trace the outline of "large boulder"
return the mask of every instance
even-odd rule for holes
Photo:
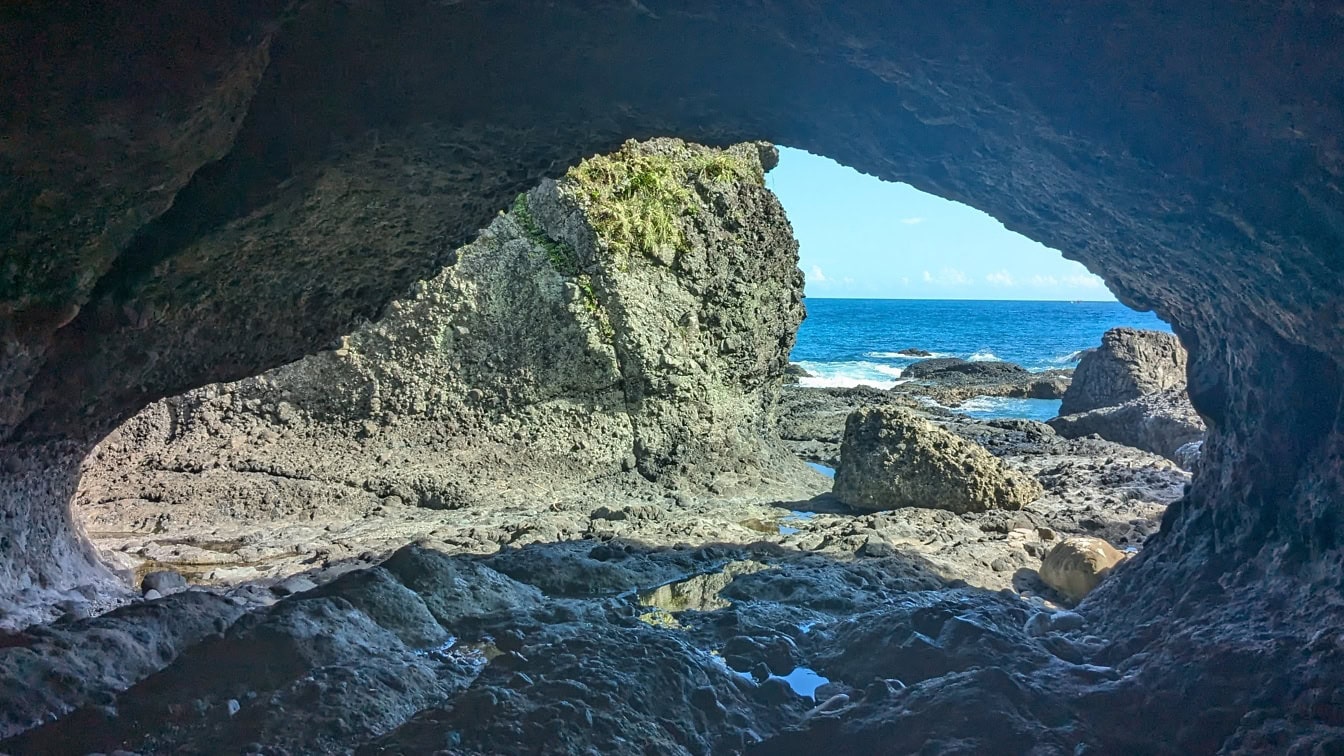
[[[211,522],[360,517],[388,502],[446,510],[582,489],[592,480],[636,469],[647,478],[690,488],[741,481],[740,487],[807,473],[773,436],[772,410],[803,311],[796,242],[779,201],[764,185],[764,172],[777,161],[773,146],[754,142],[718,150],[662,138],[586,160],[558,181],[547,181],[519,198],[455,256],[453,263],[388,305],[383,314],[320,352],[252,379],[213,385],[153,404],[110,435],[89,458],[77,501],[91,531],[120,531],[128,521],[153,521],[168,511],[170,521],[204,528]]]
[[[1072,414],[1102,407],[1117,405],[1139,397],[1173,388],[1185,389],[1187,354],[1177,337],[1169,333],[1121,327],[1109,330],[1103,335],[1101,346],[1085,353],[1074,372],[1071,384],[1062,397],[1060,415]]]
[[[1054,418],[1047,423],[1062,437],[1075,438],[1095,434],[1107,440],[1159,454],[1189,469],[1196,457],[1178,451],[1187,445],[1202,441],[1207,428],[1182,389],[1169,389],[1161,392],[1140,397],[1121,404]]]
[[[833,491],[840,500],[856,508],[878,510],[917,507],[944,509],[957,513],[986,511],[992,509],[1020,509],[1044,493],[1036,479],[1006,467],[983,448],[942,429],[908,409],[892,406],[861,408],[848,417]]]

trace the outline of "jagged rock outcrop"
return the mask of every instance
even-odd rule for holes
[[[1051,419],[1048,424],[1064,437],[1073,438],[1094,434],[1111,441],[1162,455],[1191,470],[1190,459],[1178,452],[1183,446],[1203,440],[1206,430],[1205,424],[1191,405],[1184,389],[1169,389],[1115,405]]]
[[[1060,415],[1067,415],[1120,404],[1169,389],[1185,389],[1187,353],[1175,335],[1156,331],[1147,331],[1130,328],[1114,328],[1104,333],[1100,347],[1087,351],[1080,360],[1068,389],[1062,397]]]
[[[957,513],[1004,509],[1018,509],[1042,495],[1041,485],[1027,475],[1008,468],[982,448],[936,426],[903,407],[881,406],[856,410],[847,419],[833,492],[840,500],[856,508],[872,510],[918,507],[944,509]]]
[[[1060,416],[1049,421],[1056,432],[1071,439],[1095,433],[1105,439],[1162,455],[1191,469],[1188,456],[1176,453],[1183,446],[1203,439],[1206,429],[1204,422],[1191,404],[1186,388],[1186,351],[1174,334],[1117,327],[1103,334],[1102,345],[1085,353],[1061,402]]]
[[[451,510],[561,494],[599,478],[634,470],[669,487],[751,491],[767,478],[781,485],[807,471],[773,439],[771,412],[802,311],[796,242],[778,201],[761,183],[777,156],[772,146],[752,143],[717,151],[673,140],[653,140],[588,160],[558,182],[549,181],[520,197],[447,267],[328,350],[254,378],[204,388],[154,404],[107,437],[87,462],[77,506],[93,531],[126,531],[152,526],[200,530],[233,522],[312,518],[338,522],[388,504]]]

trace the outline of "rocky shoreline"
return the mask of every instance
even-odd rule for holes
[[[914,364],[895,389],[821,389],[786,383],[787,356],[802,312],[796,246],[777,202],[760,181],[774,158],[767,144],[719,151],[658,139],[628,146],[522,196],[447,268],[328,350],[255,378],[205,387],[152,405],[107,437],[86,460],[74,511],[92,543],[132,590],[69,603],[59,620],[0,637],[0,749],[8,752],[477,753],[545,752],[792,753],[844,722],[861,723],[989,664],[1054,675],[1104,653],[1109,641],[1087,633],[1088,617],[1068,610],[1080,597],[1045,564],[1072,539],[1098,539],[1119,556],[1140,550],[1191,478],[1169,459],[1089,434],[1069,439],[1045,423],[1014,419],[979,421],[948,408],[978,396],[1066,399],[1075,388],[1068,370],[1034,374],[1012,364],[933,359]],[[631,231],[622,203],[687,203],[680,227]],[[1037,742],[1099,742],[1103,735],[1039,731]],[[637,184],[657,197],[619,194]],[[864,417],[878,422],[859,443]]]

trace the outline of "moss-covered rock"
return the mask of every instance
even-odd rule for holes
[[[833,493],[848,505],[861,509],[884,510],[911,507],[945,509],[956,513],[979,512],[994,509],[1019,509],[1042,495],[1043,489],[1035,479],[1007,467],[981,447],[940,428],[907,409],[894,406],[860,408],[848,417]]]

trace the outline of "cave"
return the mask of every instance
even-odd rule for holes
[[[71,592],[113,590],[113,580],[72,523],[69,506],[84,456],[103,436],[151,402],[206,384],[245,378],[328,346],[417,280],[429,277],[518,193],[630,138],[670,135],[717,146],[765,138],[977,208],[1093,270],[1123,302],[1169,321],[1189,351],[1189,397],[1210,427],[1199,472],[1141,555],[1083,603],[1090,622],[1115,642],[1072,673],[981,668],[923,683],[894,710],[871,703],[861,719],[825,720],[765,752],[915,750],[926,741],[948,751],[986,749],[988,740],[960,742],[957,721],[1027,744],[1039,725],[1069,730],[1051,746],[1083,753],[1133,748],[1172,752],[1333,752],[1344,739],[1341,537],[1344,272],[1344,8],[1335,3],[980,4],[960,1],[921,9],[860,0],[842,4],[601,2],[583,8],[519,0],[497,2],[360,2],[264,3],[11,4],[0,12],[0,58],[8,75],[0,100],[3,262],[0,266],[0,514],[0,588],[7,629],[46,619]],[[1046,694],[1074,696],[1089,718]]]

